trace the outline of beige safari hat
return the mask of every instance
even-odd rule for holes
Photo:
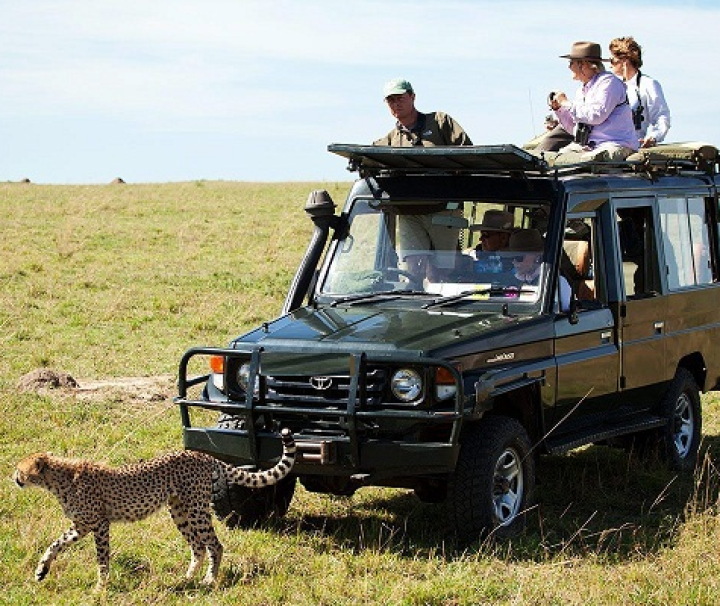
[[[610,60],[601,57],[602,52],[599,44],[593,42],[581,41],[573,44],[570,53],[565,55],[561,55],[560,58],[577,59],[591,61],[608,61]]]
[[[494,209],[490,209],[485,212],[481,223],[475,224],[470,227],[471,231],[497,231],[506,233],[510,233],[513,229],[514,216],[511,212]]]
[[[507,251],[518,252],[540,252],[544,250],[544,239],[541,233],[536,229],[520,229],[511,234]]]

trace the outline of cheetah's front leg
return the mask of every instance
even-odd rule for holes
[[[49,546],[40,560],[35,572],[35,577],[36,581],[42,581],[46,576],[52,563],[58,554],[68,546],[74,543],[87,534],[88,530],[80,531],[74,526],[72,526],[67,530],[56,540]]]

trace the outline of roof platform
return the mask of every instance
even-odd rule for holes
[[[552,152],[536,152],[526,150],[511,144],[468,146],[398,147],[346,144],[335,143],[328,146],[328,151],[348,159],[348,170],[357,172],[362,176],[390,173],[419,174],[455,173],[524,175],[529,174],[575,174],[626,171],[650,175],[667,174],[689,171],[717,174],[720,157],[717,147],[703,142],[684,142],[665,144],[640,150],[623,161],[608,161],[598,158],[572,163],[563,162],[562,156]]]
[[[513,145],[508,144],[498,145],[466,146],[399,147],[345,144],[330,144],[327,150],[350,160],[348,170],[372,173],[387,171],[412,173],[447,172],[491,172],[524,171],[541,172],[549,168],[548,164],[541,158]]]

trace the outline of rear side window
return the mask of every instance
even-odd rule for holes
[[[684,197],[660,199],[660,213],[668,286],[671,291],[689,287],[713,283],[713,279],[710,252],[710,241],[705,202],[702,197],[685,198]]]
[[[654,296],[661,292],[660,279],[660,267],[658,261],[658,250],[651,206],[645,204],[618,208],[616,218],[622,258],[622,275],[626,297],[632,299]]]

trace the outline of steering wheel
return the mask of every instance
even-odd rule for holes
[[[390,275],[390,276],[394,275],[400,278],[405,278],[407,282],[413,289],[421,287],[421,282],[417,276],[406,270],[400,268],[394,267],[387,267],[382,270],[383,275],[383,279],[386,279],[386,276]]]

